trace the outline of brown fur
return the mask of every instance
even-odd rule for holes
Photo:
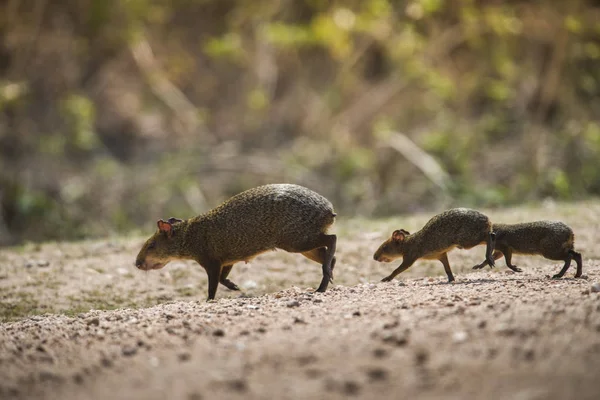
[[[445,211],[431,218],[421,230],[411,235],[406,230],[398,230],[378,248],[374,255],[374,260],[388,262],[400,257],[404,257],[401,265],[382,281],[389,281],[408,268],[418,259],[436,259],[441,261],[450,282],[455,281],[446,254],[455,247],[469,249],[481,244],[487,243],[486,257],[493,264],[491,257],[494,246],[490,220],[483,214],[477,211],[464,208],[458,208]]]
[[[209,299],[213,299],[219,282],[233,290],[240,290],[227,277],[234,263],[249,260],[257,255],[270,250],[281,249],[289,252],[300,253],[312,260],[322,264],[323,276],[318,291],[325,291],[332,276],[335,259],[336,236],[327,234],[327,230],[334,222],[335,213],[332,204],[324,197],[304,187],[290,184],[272,184],[254,188],[238,194],[207,213],[184,221],[172,218],[167,221],[158,220],[158,230],[143,246],[136,259],[136,266],[143,270],[163,268],[172,259],[193,259],[207,270],[209,281]]]
[[[574,250],[574,235],[572,229],[562,222],[554,221],[537,221],[528,223],[510,224],[493,224],[493,230],[496,235],[496,243],[493,255],[495,261],[504,255],[507,266],[515,272],[521,272],[520,268],[510,262],[513,254],[541,255],[550,260],[564,260],[565,264],[559,273],[552,278],[560,278],[565,274],[570,266],[571,260],[575,259],[577,266],[575,277],[580,277],[582,273],[582,255]],[[483,268],[488,262],[487,260],[474,267],[474,269]]]

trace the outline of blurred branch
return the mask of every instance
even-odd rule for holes
[[[422,149],[404,134],[397,132],[391,132],[387,145],[395,150],[424,173],[424,175],[433,183],[445,192],[451,180],[450,176],[440,164],[432,156]]]
[[[383,81],[378,84],[361,96],[353,103],[339,113],[333,118],[332,131],[338,130],[340,125],[344,125],[347,130],[352,131],[359,125],[377,113],[383,107],[390,102],[390,100],[408,86],[406,82],[402,81],[398,81],[398,78],[394,76]]]
[[[187,98],[167,77],[165,72],[161,70],[149,44],[145,37],[141,37],[135,43],[130,46],[131,53],[139,68],[144,75],[148,84],[153,92],[173,113],[182,124],[187,133],[196,131],[201,125],[196,108]]]

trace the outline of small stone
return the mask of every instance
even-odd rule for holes
[[[215,329],[213,332],[213,336],[217,337],[221,337],[225,336],[225,332],[224,330],[219,328],[220,329]]]
[[[399,347],[405,346],[408,342],[408,333],[400,334],[391,333],[383,337],[383,341],[387,343],[393,344]]]
[[[300,303],[296,300],[291,300],[286,303],[286,305],[288,308],[299,307],[300,305]]]
[[[388,354],[389,353],[385,350],[387,349],[380,348],[376,348],[373,352],[373,356],[377,358],[383,358],[387,356]]]
[[[343,393],[347,395],[356,395],[359,393],[360,389],[360,385],[357,383],[353,381],[347,381],[343,383],[342,389]]]
[[[202,400],[203,398],[201,394],[197,392],[192,392],[194,393],[190,393],[187,398],[189,399],[187,400]]]
[[[535,357],[535,351],[532,349],[526,349],[525,351],[524,349],[523,355],[524,359],[528,361],[532,361]]]
[[[468,337],[468,336],[467,332],[463,331],[458,331],[453,334],[452,338],[455,343],[462,343],[466,341]]]
[[[298,317],[294,317],[294,324],[306,324],[306,322],[302,319]]]
[[[157,357],[153,356],[151,357],[150,357],[148,361],[151,366],[156,368],[157,367],[160,365],[160,361]]]
[[[315,303],[322,303],[323,301],[322,299],[318,298],[314,298],[313,301]]]
[[[395,320],[395,321],[387,323],[386,322],[383,326],[383,329],[389,329],[397,327],[399,325],[399,321],[397,320]]]
[[[79,373],[77,373],[73,375],[73,381],[77,384],[82,384],[84,380],[83,376]]]
[[[235,379],[228,382],[228,385],[230,389],[240,392],[243,392],[247,390],[247,384],[245,380],[241,379]]]
[[[247,280],[242,284],[243,288],[248,289],[253,289],[257,287],[258,285],[256,281],[251,280]]]
[[[191,354],[187,352],[181,352],[183,353],[179,353],[178,356],[177,355],[179,361],[184,362],[189,361],[191,358]]]
[[[486,320],[482,320],[478,322],[477,325],[478,328],[481,329],[485,328],[487,326],[487,322]]]
[[[361,316],[361,312],[359,311],[354,311],[352,314],[352,316],[359,317],[357,316]]]
[[[419,349],[415,354],[415,361],[417,365],[421,365],[425,364],[428,360],[429,359],[429,355],[427,351],[424,349]]]
[[[599,293],[600,291],[600,284],[599,282],[595,282],[597,283],[592,284],[590,290],[593,293]]]
[[[100,322],[99,318],[97,317],[93,317],[86,320],[86,324],[89,326],[93,325],[94,326],[98,326]]]
[[[122,348],[122,354],[125,356],[132,356],[136,354],[138,349],[137,347],[133,346],[126,346]]]
[[[111,359],[104,357],[106,358],[102,358],[101,363],[102,366],[106,368],[108,368],[112,367],[113,363]]]
[[[49,381],[60,382],[64,380],[64,378],[60,375],[50,371],[40,371],[38,375],[38,376],[41,381]]]
[[[377,368],[372,368],[367,371],[367,375],[371,381],[381,381],[387,379],[388,373],[386,369],[375,367]]]

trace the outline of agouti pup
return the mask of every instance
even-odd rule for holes
[[[421,230],[411,235],[408,231],[402,229],[394,231],[391,237],[384,242],[374,254],[374,260],[382,262],[389,262],[403,256],[401,265],[382,281],[390,281],[396,276],[407,269],[418,259],[437,259],[443,264],[449,283],[455,280],[450,267],[447,255],[449,251],[456,247],[464,249],[468,249],[484,243],[487,245],[486,254],[486,260],[494,267],[494,262],[492,255],[494,247],[494,235],[491,228],[492,224],[486,215],[474,210],[463,208],[458,208],[445,211],[431,218]]]
[[[493,230],[496,235],[496,243],[492,259],[496,260],[504,256],[508,267],[515,272],[523,271],[511,262],[512,254],[537,254],[552,260],[564,260],[565,264],[558,274],[554,275],[553,278],[561,278],[569,269],[572,259],[576,260],[577,266],[575,277],[580,277],[582,273],[582,255],[574,250],[574,234],[571,228],[562,222],[554,221],[538,221],[529,223],[509,224],[493,224]],[[488,259],[473,268],[478,270],[488,264]]]
[[[197,261],[208,273],[208,300],[214,299],[219,282],[231,290],[239,290],[238,286],[227,278],[234,263],[249,260],[261,253],[278,248],[289,252],[300,253],[312,260],[322,264],[323,277],[317,291],[324,292],[332,278],[332,271],[335,265],[336,235],[327,233],[327,228],[334,223],[335,212],[331,203],[324,197],[304,187],[291,184],[270,184],[251,189],[236,195],[209,212],[186,221],[178,219],[158,220],[158,231],[145,242],[136,259],[136,267],[142,270],[159,269],[165,266],[169,261],[177,259],[189,259]]]

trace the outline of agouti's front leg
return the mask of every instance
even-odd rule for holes
[[[388,282],[392,280],[396,276],[410,267],[414,262],[414,260],[410,260],[404,259],[400,266],[393,271],[390,275],[386,277],[381,280],[383,282]]]
[[[213,300],[215,297],[218,285],[220,280],[221,270],[221,266],[219,262],[210,262],[203,265],[207,273],[208,277],[208,296],[207,301]]]
[[[240,289],[237,285],[228,279],[227,278],[227,277],[232,269],[233,265],[228,265],[222,267],[220,275],[220,283],[227,287],[228,289],[232,290],[239,291]]]
[[[443,265],[448,278],[448,282],[450,283],[454,281],[455,279],[452,273],[449,263],[447,255],[447,253],[443,253],[439,258],[439,260]]]

